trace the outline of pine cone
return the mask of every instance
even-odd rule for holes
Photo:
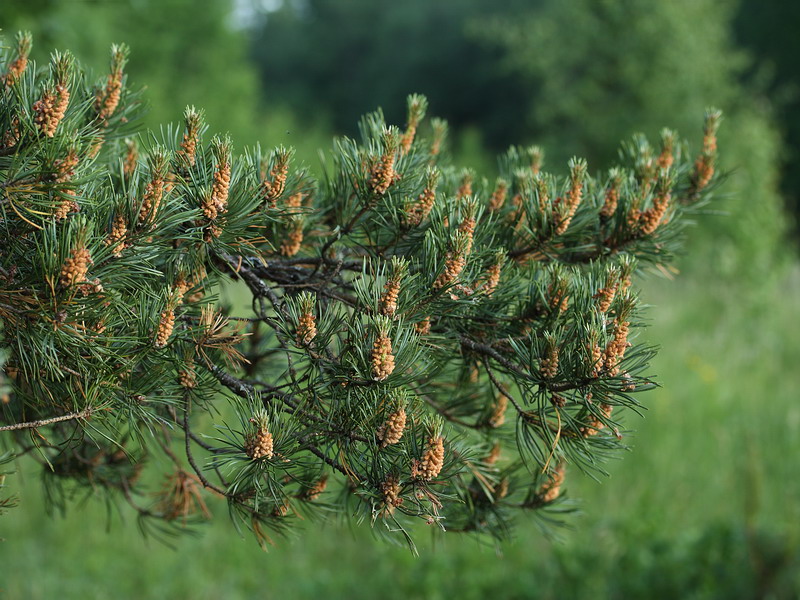
[[[255,432],[248,435],[245,444],[245,453],[253,460],[258,460],[263,458],[270,459],[274,456],[273,445],[273,437],[266,427],[262,426]]]
[[[302,496],[305,500],[309,501],[313,501],[317,499],[325,490],[327,486],[328,476],[324,475],[304,492]]]
[[[554,379],[558,372],[559,358],[557,346],[553,345],[549,348],[548,356],[542,359],[540,365],[540,370],[543,378],[549,380]]]
[[[537,495],[543,503],[549,503],[557,499],[560,494],[560,490],[565,478],[565,470],[563,465],[559,465],[551,477],[542,486],[538,491]]]
[[[505,414],[509,400],[505,394],[498,394],[493,405],[492,412],[488,420],[489,425],[493,428],[497,428],[501,426],[505,423]]]
[[[386,513],[393,514],[396,508],[403,504],[403,498],[400,496],[401,492],[401,486],[398,478],[391,474],[381,485],[381,489]]]
[[[387,282],[384,287],[384,292],[380,299],[380,313],[387,316],[393,316],[397,309],[397,301],[400,289],[400,278],[392,276]]]
[[[431,480],[438,476],[443,466],[444,460],[444,448],[443,437],[439,436],[430,438],[425,452],[421,460],[416,462],[412,467],[412,476],[425,480]]]
[[[508,182],[503,179],[498,179],[494,190],[489,200],[489,210],[494,212],[502,208],[505,204],[508,191]]]
[[[90,254],[85,246],[80,246],[73,249],[70,256],[63,265],[60,274],[60,282],[63,287],[68,287],[77,283],[85,281],[89,266],[93,262]]]
[[[57,128],[64,116],[69,102],[70,96],[69,90],[63,85],[57,84],[54,89],[50,88],[46,89],[43,93],[41,99],[36,101],[33,106],[34,116],[34,121],[42,133],[48,137],[54,137]]]
[[[231,177],[231,166],[229,156],[222,154],[214,174],[211,195],[211,203],[216,210],[215,216],[227,211],[228,200]],[[224,153],[224,149],[219,152]]]
[[[374,378],[379,381],[385,380],[393,371],[395,367],[394,356],[392,353],[392,347],[391,340],[386,333],[381,333],[375,341],[373,346],[372,355],[372,365]]]
[[[296,333],[296,339],[298,344],[302,345],[306,345],[310,344],[317,334],[317,330],[313,313],[309,312],[305,312],[300,316]]]
[[[159,324],[157,330],[154,344],[156,348],[162,348],[166,346],[173,331],[175,319],[174,311],[171,309],[167,309],[161,313]]]
[[[387,446],[396,444],[401,440],[406,424],[406,414],[405,409],[401,408],[390,414],[386,421],[378,430],[376,434],[377,438],[381,441],[380,447],[383,448]]]

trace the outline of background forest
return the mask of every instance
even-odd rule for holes
[[[54,519],[45,518],[37,472],[24,464],[6,479],[5,495],[16,494],[22,502],[0,518],[0,590],[11,598],[77,597],[164,598],[334,597],[373,598],[507,597],[794,598],[800,596],[800,424],[797,310],[800,286],[796,241],[800,176],[794,167],[800,150],[800,72],[796,69],[800,7],[778,0],[566,0],[459,0],[387,2],[380,0],[146,0],[108,1],[3,0],[0,23],[7,43],[18,28],[33,31],[35,60],[43,64],[52,48],[70,49],[86,64],[103,71],[111,42],[126,42],[132,50],[128,72],[132,85],[146,85],[149,127],[180,121],[185,104],[204,107],[212,131],[230,132],[238,150],[249,144],[295,146],[299,158],[319,173],[318,148],[329,148],[331,134],[353,134],[359,116],[381,105],[390,122],[403,123],[406,94],[417,91],[429,97],[432,113],[451,122],[450,143],[460,161],[489,176],[495,168],[494,156],[513,143],[543,145],[549,169],[564,172],[570,155],[586,156],[590,169],[606,168],[615,158],[621,140],[640,130],[654,140],[662,126],[674,128],[697,148],[703,108],[715,104],[726,113],[720,136],[721,157],[729,174],[719,212],[699,219],[674,282],[655,276],[639,283],[652,305],[647,339],[664,348],[652,365],[662,387],[644,399],[650,410],[634,427],[633,453],[607,466],[611,477],[601,482],[573,477],[568,492],[582,499],[582,515],[553,542],[532,526],[520,528],[516,540],[497,549],[484,539],[455,537],[420,545],[420,556],[368,540],[369,531],[310,530],[264,554],[249,538],[239,539],[225,518],[216,519],[197,536],[175,539],[175,549],[139,537],[132,515],[91,500]],[[222,518],[226,508],[221,501],[209,507]]]

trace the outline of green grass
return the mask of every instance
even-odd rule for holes
[[[774,300],[702,277],[645,281],[645,299],[655,305],[649,312],[654,324],[642,335],[663,347],[653,366],[662,387],[643,398],[649,409],[646,420],[631,415],[626,424],[636,431],[633,451],[608,466],[611,477],[600,484],[569,471],[568,493],[583,500],[583,515],[574,519],[560,542],[547,541],[531,523],[521,525],[514,540],[498,549],[476,538],[434,537],[420,528],[418,559],[404,548],[373,541],[366,526],[354,532],[344,527],[309,524],[296,540],[281,541],[266,554],[249,538],[237,537],[220,502],[214,505],[215,519],[198,537],[186,536],[176,540],[174,549],[141,538],[129,511],[113,516],[108,530],[106,508],[97,501],[74,507],[66,517],[45,517],[37,474],[27,469],[8,478],[9,490],[20,495],[21,505],[0,518],[0,597],[35,599],[43,598],[319,598],[510,598],[794,598],[800,596],[800,482],[797,458],[800,454],[800,346],[795,312],[800,298],[800,278],[796,271],[784,282]]]

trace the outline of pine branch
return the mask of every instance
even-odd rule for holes
[[[171,519],[136,504],[135,477],[160,465],[144,460],[152,450],[166,454],[179,473],[183,461],[170,448],[181,436],[191,471],[174,492],[187,500],[202,487],[227,498],[232,513],[263,539],[262,527],[287,529],[293,502],[311,503],[322,493],[330,469],[347,478],[337,485],[359,484],[357,493],[330,494],[319,519],[338,513],[380,519],[402,533],[412,519],[455,523],[449,530],[477,530],[501,537],[509,531],[507,512],[516,507],[549,510],[562,481],[547,489],[548,502],[538,501],[520,466],[532,458],[540,467],[573,462],[595,469],[611,450],[624,448],[613,433],[618,413],[640,406],[631,395],[650,386],[644,371],[654,351],[628,342],[629,332],[644,322],[631,279],[642,266],[666,266],[681,246],[681,231],[691,202],[708,202],[716,185],[718,111],[708,111],[700,155],[678,153],[674,135],[665,136],[657,156],[640,136],[626,147],[621,166],[592,177],[584,160],[572,159],[566,178],[541,172],[541,149],[512,148],[501,158],[498,182],[491,196],[471,171],[440,162],[444,122],[433,121],[434,141],[420,137],[425,100],[412,95],[405,132],[387,123],[379,111],[361,120],[361,141],[338,139],[322,183],[290,165],[291,149],[233,151],[233,140],[216,136],[206,141],[202,111],[188,107],[182,132],[135,136],[137,94],[125,86],[126,49],[114,47],[110,72],[95,89],[68,54],[56,53],[49,71],[13,61],[0,46],[14,92],[0,95],[0,108],[7,116],[0,154],[4,214],[0,227],[5,242],[0,258],[0,356],[0,397],[7,414],[54,414],[101,399],[126,419],[103,421],[102,436],[82,426],[99,408],[5,426],[15,447],[49,465],[53,490],[66,483],[112,491],[148,519]],[[244,282],[254,313],[237,315],[215,295],[232,281]],[[194,420],[217,431],[214,441],[191,425],[191,411],[207,411],[208,420]],[[501,441],[517,452],[500,473],[495,465]],[[21,432],[47,428],[45,442],[33,448]],[[504,423],[509,402],[516,412],[515,427]],[[210,460],[203,469],[193,450]]]

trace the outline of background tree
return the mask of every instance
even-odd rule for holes
[[[446,530],[507,536],[513,513],[527,510],[545,521],[568,509],[561,494],[567,466],[594,471],[612,450],[625,448],[621,416],[640,409],[638,394],[655,386],[646,370],[654,349],[635,340],[642,318],[632,279],[640,265],[664,270],[678,248],[686,216],[710,200],[716,181],[718,111],[707,111],[701,149],[694,154],[667,129],[656,147],[639,135],[623,149],[623,164],[593,177],[583,159],[570,159],[565,177],[542,171],[542,149],[513,147],[501,158],[499,178],[491,183],[447,162],[442,120],[430,122],[431,138],[423,136],[427,100],[411,95],[404,129],[388,126],[379,111],[360,122],[360,140],[336,139],[330,168],[320,183],[292,165],[292,152],[282,147],[235,154],[230,137],[207,137],[201,111],[187,107],[183,130],[136,135],[137,97],[126,86],[127,47],[112,46],[110,72],[98,81],[89,81],[68,52],[55,52],[48,70],[29,62],[30,35],[19,34],[15,50],[4,57],[0,162],[4,246],[0,255],[2,339],[6,391],[0,429],[13,457],[25,453],[42,463],[48,497],[60,507],[77,491],[102,491],[133,506],[144,529],[182,526],[206,513],[206,490],[226,498],[235,523],[251,529],[262,544],[295,523],[295,518],[342,514],[384,525],[376,530],[411,541],[407,524],[418,519]],[[226,280],[242,281],[252,297],[252,314],[216,303],[215,291]],[[143,472],[159,454],[171,463],[156,493]]]
[[[491,15],[512,13],[530,4],[514,0],[491,4],[474,0],[461,0],[433,3],[417,0],[401,3],[360,0],[313,0],[309,2],[282,1],[274,11],[254,10],[262,17],[245,24],[251,38],[251,53],[260,75],[266,98],[270,101],[290,100],[304,111],[325,111],[336,131],[353,135],[359,116],[380,104],[388,118],[398,122],[403,119],[405,110],[403,99],[409,90],[417,90],[427,96],[440,115],[450,122],[456,134],[473,127],[498,152],[519,141],[518,106],[529,91],[497,66],[503,52],[468,34],[468,25],[473,21],[486,21]],[[321,97],[327,99],[322,107],[317,99]]]
[[[737,39],[760,60],[753,68],[758,76],[766,76],[769,94],[779,115],[778,124],[786,143],[788,155],[784,160],[784,168],[781,172],[782,190],[788,206],[794,216],[795,226],[800,210],[800,174],[790,167],[796,161],[800,144],[800,73],[793,58],[800,53],[800,43],[794,33],[795,26],[800,20],[800,7],[794,4],[771,0],[760,2],[752,0],[743,0],[734,22]]]

